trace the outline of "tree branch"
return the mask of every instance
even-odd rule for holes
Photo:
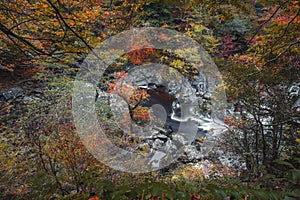
[[[264,26],[265,25],[269,22],[271,21],[271,20],[282,7],[282,6],[288,2],[288,0],[284,0],[286,1],[282,2],[272,14],[269,18],[269,19],[262,23],[258,29],[256,31],[249,41],[248,41],[246,46],[248,46],[250,43],[260,31]]]
[[[39,49],[31,43],[23,38],[19,36],[10,30],[0,22],[0,31],[1,31],[8,36],[10,35],[11,36],[15,38],[27,46],[28,46],[32,49],[33,49],[36,54],[38,55],[42,55],[42,54],[51,56],[52,55],[48,53],[40,49]]]
[[[62,22],[66,27],[68,29],[79,39],[83,42],[88,49],[100,60],[101,60],[98,55],[94,52],[92,47],[79,35],[78,34],[72,27],[70,27],[61,14],[57,7],[53,4],[51,0],[47,0],[47,1],[51,6],[54,10],[57,15],[61,20]]]

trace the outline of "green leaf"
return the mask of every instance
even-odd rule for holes
[[[284,200],[295,200],[297,199],[290,197],[286,196],[285,195]]]
[[[258,199],[264,200],[264,199],[268,200],[269,199],[269,195],[265,192],[261,191],[252,191],[252,193],[256,196],[254,197],[258,197]]]
[[[294,158],[294,160],[298,163],[300,163],[300,158]]]
[[[294,169],[290,171],[291,175],[291,179],[296,182],[300,181],[300,170],[298,169]]]
[[[290,163],[289,162],[278,159],[273,161],[279,164],[288,166],[292,168],[294,168],[294,166]]]

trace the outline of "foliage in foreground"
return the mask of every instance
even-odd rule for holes
[[[251,199],[298,199],[300,194],[297,189],[300,180],[299,161],[295,158],[291,160],[276,160],[277,165],[273,169],[273,174],[267,173],[261,164],[259,174],[251,174],[255,179],[248,180],[241,177],[217,177],[213,175],[204,178],[199,172],[198,176],[187,176],[185,172],[179,168],[173,169],[166,173],[156,172],[145,174],[130,175],[112,170],[100,163],[90,155],[82,144],[71,122],[72,118],[70,106],[70,86],[67,78],[63,76],[58,83],[50,80],[50,84],[44,88],[44,97],[30,99],[25,107],[26,111],[20,118],[10,118],[11,123],[15,123],[14,127],[7,127],[2,134],[1,155],[1,198],[6,199],[14,198],[19,199],[86,199],[96,197],[100,199],[207,199],[240,199],[244,198]],[[22,134],[11,134],[20,130]],[[13,109],[18,105],[11,102]],[[61,87],[56,87],[59,82]]]

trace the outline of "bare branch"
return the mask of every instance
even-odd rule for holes
[[[288,44],[288,46],[285,50],[280,53],[275,57],[274,58],[269,60],[263,64],[262,68],[268,64],[275,61],[276,60],[289,50],[291,47],[297,44],[300,44],[300,41],[294,41],[296,42],[291,42],[293,43]]]
[[[283,6],[285,4],[289,1],[287,0],[285,0],[285,1],[281,3],[269,18],[265,22],[260,25],[260,26],[256,31],[249,41],[247,43],[247,47],[250,43],[260,31],[266,24],[272,20],[272,19],[276,14]]]
[[[72,27],[70,27],[61,14],[57,7],[53,4],[51,0],[47,0],[47,1],[51,6],[54,10],[55,12],[61,20],[66,27],[68,29],[79,39],[86,45],[84,46],[87,46],[90,51],[92,51],[95,56],[99,59],[100,59],[96,53],[94,53],[93,48],[79,35],[78,34]]]

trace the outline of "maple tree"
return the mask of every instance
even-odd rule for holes
[[[115,79],[112,83],[108,83],[109,87],[108,92],[110,93],[117,94],[124,99],[127,103],[129,108],[129,112],[131,117],[135,122],[140,123],[146,122],[152,120],[152,118],[150,114],[150,110],[141,106],[140,105],[141,101],[146,99],[150,96],[147,92],[146,90],[142,89],[137,86],[135,86],[131,83],[126,83],[120,80],[125,79],[127,75],[128,74],[123,71],[122,72],[116,73],[115,74]]]
[[[49,0],[35,1],[25,1],[1,1],[0,6],[1,11],[0,18],[1,56],[1,69],[12,72],[17,71],[21,66],[25,66],[25,73],[29,71],[34,66],[43,63],[69,64],[72,60],[80,59],[90,51],[94,47],[90,44],[95,44],[107,37],[107,31],[103,30],[103,26],[107,26],[109,20],[110,14],[104,6],[102,2],[96,1],[65,1],[53,1]]]

